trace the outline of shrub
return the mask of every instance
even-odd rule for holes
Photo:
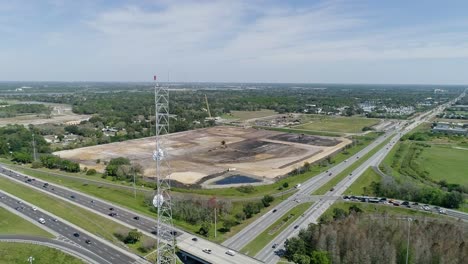
[[[88,171],[87,169],[86,175],[94,175],[98,172],[94,169],[89,169]]]

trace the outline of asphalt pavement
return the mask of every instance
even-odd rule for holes
[[[156,237],[156,220],[149,217],[133,211],[97,198],[54,184],[45,185],[46,181],[43,181],[0,166],[0,176],[7,177],[16,181],[20,184],[23,184],[54,196],[57,198],[70,202],[85,209],[90,210],[130,228],[136,228],[149,236]],[[225,253],[230,249],[220,245],[206,240],[200,237],[184,232],[178,228],[173,228],[176,235],[177,245],[180,249],[188,254],[204,260],[210,263],[241,263],[246,264],[261,263],[260,261],[245,255],[236,252],[234,257]],[[203,248],[187,242],[196,236],[198,244],[203,245]],[[211,254],[203,252],[204,248],[211,249]]]
[[[3,191],[0,191],[0,203],[18,212],[18,214],[33,221],[39,221],[40,218],[44,219],[43,226],[51,230],[56,234],[59,234],[57,243],[66,244],[67,248],[74,247],[75,251],[78,251],[87,258],[97,263],[102,263],[106,264],[113,263],[136,263],[140,259],[135,255],[131,256],[123,250],[119,250],[112,246],[111,246],[83,230],[75,227],[71,225],[64,220],[50,214],[40,208],[26,202]]]
[[[279,260],[281,255],[284,250],[284,243],[287,238],[297,236],[301,228],[305,228],[309,223],[316,223],[319,218],[338,198],[336,199],[326,199],[320,200],[312,205],[304,214],[304,215],[292,223],[272,241],[258,253],[255,257],[267,263],[275,263]],[[378,166],[385,156],[386,156],[401,137],[422,123],[430,119],[442,111],[443,107],[439,107],[421,115],[412,120],[414,122],[402,127],[398,126],[394,132],[388,135],[389,136],[395,135],[393,139],[362,164],[357,168],[347,177],[341,181],[326,194],[327,196],[338,197],[342,195],[349,187],[369,166]],[[453,216],[455,212],[447,210]],[[309,192],[304,195],[309,195],[313,192]],[[463,213],[457,212],[458,215]],[[277,244],[274,249],[272,247]],[[299,197],[295,199],[300,199]]]

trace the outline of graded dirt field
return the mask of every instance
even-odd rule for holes
[[[42,104],[52,107],[52,111],[49,119],[44,115],[37,115],[33,114],[16,116],[17,117],[5,118],[0,118],[0,127],[5,126],[9,124],[18,124],[27,125],[31,124],[36,125],[50,123],[59,124],[69,122],[77,122],[88,119],[92,116],[88,115],[80,115],[73,113],[71,105],[50,103],[46,103],[40,102]],[[21,103],[26,103],[24,102],[18,102]]]
[[[261,178],[273,178],[283,175],[300,166],[306,161],[312,162],[325,157],[352,142],[348,138],[324,137],[285,133],[260,129],[222,126],[170,134],[164,137],[164,143],[168,152],[168,158],[171,169],[171,178],[178,181],[189,184],[195,183],[207,176],[225,172],[229,169],[235,169],[239,174]],[[145,176],[155,176],[155,163],[152,158],[152,154],[155,148],[155,138],[148,138],[57,152],[55,154],[63,158],[74,160],[87,167],[103,171],[105,167],[104,162],[117,157],[128,157],[131,161],[140,163],[143,167]],[[101,160],[100,164],[96,163],[97,158]]]

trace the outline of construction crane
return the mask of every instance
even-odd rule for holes
[[[206,94],[205,95],[205,100],[207,108],[207,110],[209,117],[208,119],[213,119],[211,115],[211,114],[208,101]]]

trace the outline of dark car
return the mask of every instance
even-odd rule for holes
[[[277,212],[277,209],[275,209],[272,211],[273,213]]]
[[[198,241],[198,238],[197,237],[193,237],[192,240],[192,241],[196,241],[194,242]]]
[[[157,235],[157,231],[155,230],[154,230],[150,232],[152,233],[150,234]],[[192,238],[192,240],[193,240],[193,239]]]
[[[117,214],[113,212],[108,214],[108,215],[112,217],[116,216]]]
[[[87,239],[85,241],[86,244],[91,244],[91,240]]]
[[[299,226],[300,225],[296,225],[295,224],[294,229],[297,229]]]
[[[70,198],[75,199],[75,196],[73,195],[71,195]]]
[[[275,248],[279,245],[276,243],[274,243],[272,247],[273,248]]]
[[[113,211],[115,209],[112,207],[110,207],[109,210]]]
[[[139,216],[136,216],[132,218],[135,220],[139,220],[140,219]]]
[[[400,204],[407,206],[405,205],[409,205],[409,202],[407,201],[405,201]]]
[[[171,233],[170,234],[174,236],[177,236],[178,232],[174,230],[173,230],[169,232]]]
[[[80,235],[80,234],[76,232],[72,235],[75,237],[79,237]]]

